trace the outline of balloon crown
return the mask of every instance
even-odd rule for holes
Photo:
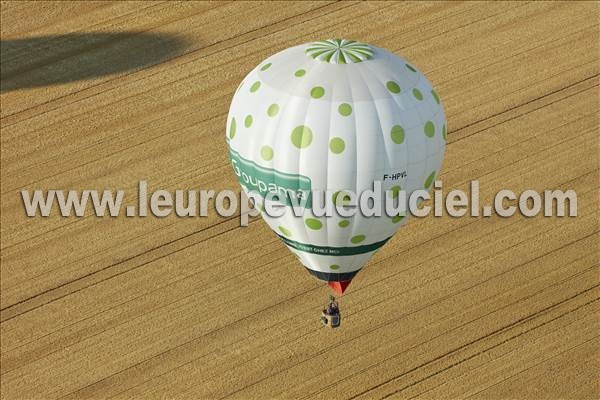
[[[314,42],[309,45],[306,50],[306,54],[316,60],[333,64],[339,64],[358,63],[373,58],[374,52],[373,48],[367,44],[351,40],[341,39],[329,39],[327,40]]]

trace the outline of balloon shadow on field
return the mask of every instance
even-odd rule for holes
[[[0,41],[0,92],[7,92],[23,88],[43,87],[105,76],[140,69],[161,63],[182,54],[188,44],[183,38],[173,35],[161,33],[126,32],[116,33],[78,33],[3,40]]]

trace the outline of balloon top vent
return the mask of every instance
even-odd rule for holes
[[[314,42],[308,45],[306,50],[306,54],[316,60],[332,64],[343,64],[358,63],[367,60],[372,59],[374,55],[374,50],[370,45],[352,40],[340,39],[329,39],[327,40]]]

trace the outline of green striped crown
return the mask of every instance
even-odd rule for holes
[[[306,50],[306,54],[316,60],[334,64],[358,63],[373,58],[374,51],[372,47],[364,43],[343,39],[329,39],[329,40],[314,42],[310,44]]]

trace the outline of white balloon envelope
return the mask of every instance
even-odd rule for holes
[[[429,189],[439,173],[445,150],[446,136],[445,114],[438,96],[425,76],[409,62],[383,49],[359,42],[337,39],[305,44],[286,49],[268,58],[247,75],[238,88],[233,98],[228,117],[226,135],[233,167],[243,189],[248,193],[258,193],[263,202],[270,192],[287,193],[280,201],[287,208],[281,217],[272,217],[263,212],[263,217],[270,227],[297,256],[310,273],[329,284],[339,294],[343,293],[353,277],[376,251],[406,222],[408,214],[367,217],[358,212],[353,217],[315,215],[311,206],[316,202],[310,191],[331,191],[335,202],[340,202],[339,192],[350,191],[357,194],[373,189],[374,181],[381,181],[382,188],[394,194],[400,189],[405,191],[407,199],[414,190]],[[291,210],[294,198],[307,200],[303,216],[296,216]]]

